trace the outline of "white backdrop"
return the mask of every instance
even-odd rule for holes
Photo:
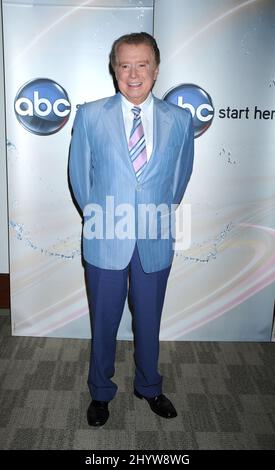
[[[108,57],[113,41],[123,33],[139,30],[144,30],[152,33],[153,13],[151,0],[145,2],[120,0],[116,1],[71,1],[45,2],[36,0],[27,2],[4,2],[4,20],[8,133],[9,199],[11,275],[11,297],[12,330],[14,335],[70,337],[90,337],[90,326],[80,251],[81,220],[73,204],[68,187],[67,174],[68,153],[72,126],[77,104],[114,94],[113,83],[108,71]],[[58,133],[47,136],[39,136],[27,131],[19,124],[14,111],[14,100],[18,91],[26,82],[40,77],[52,79],[64,87],[70,98],[72,109],[69,121]],[[126,308],[120,330],[120,336],[127,337],[132,334],[129,315]]]
[[[189,250],[176,258],[172,270],[166,304],[164,327],[165,337],[175,337],[179,339],[270,340],[275,290],[275,135],[274,130],[275,114],[271,120],[271,111],[275,109],[274,67],[275,63],[275,3],[271,0],[254,1],[212,0],[206,2],[202,0],[156,0],[155,5],[154,33],[163,54],[160,75],[155,90],[160,98],[170,89],[180,84],[196,84],[211,96],[215,110],[213,122],[207,131],[196,139],[194,172],[184,200],[192,205],[192,244]],[[266,119],[254,118],[255,106],[266,111]],[[222,117],[230,106],[229,117]],[[249,107],[249,113],[238,112]]]
[[[2,28],[2,10],[0,4],[0,239],[1,243],[0,248],[0,273],[9,273],[8,256],[8,233],[7,210],[7,195],[6,172],[6,166],[5,123],[4,89],[4,81],[3,58]]]
[[[178,253],[173,264],[163,312],[161,339],[189,340],[269,340],[271,334],[275,273],[275,208],[274,120],[250,118],[235,119],[218,117],[221,109],[251,107],[269,110],[274,108],[274,17],[274,1],[246,1],[156,0],[154,12],[155,35],[160,47],[162,58],[160,74],[154,92],[160,98],[171,88],[183,83],[197,84],[210,94],[215,108],[213,123],[201,137],[197,138],[194,172],[184,201],[192,204],[192,246],[187,252]],[[108,56],[113,40],[124,33],[143,30],[153,32],[153,1],[75,1],[43,2],[37,0],[33,2],[4,1],[5,61],[6,65],[8,145],[12,331],[14,335],[70,337],[90,337],[90,326],[80,251],[81,220],[72,202],[67,179],[67,162],[71,128],[77,104],[114,94],[112,79],[108,74]],[[63,86],[68,94],[72,109],[68,123],[57,133],[46,136],[36,135],[28,131],[19,123],[14,110],[14,100],[21,85],[38,78],[48,78]],[[118,339],[132,339],[130,315],[126,306],[119,332]]]

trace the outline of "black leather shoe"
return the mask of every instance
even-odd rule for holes
[[[144,397],[135,390],[134,391],[135,396],[141,399],[146,399],[149,404],[149,405],[153,412],[162,417],[167,418],[173,418],[177,416],[177,414],[176,410],[170,400],[164,395],[163,394],[157,395],[151,398]]]
[[[102,401],[92,400],[92,401],[87,411],[87,420],[89,425],[92,426],[101,426],[105,424],[109,417],[108,405],[108,401]]]

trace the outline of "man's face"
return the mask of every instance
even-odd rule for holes
[[[116,59],[115,74],[120,92],[133,104],[138,105],[142,103],[147,97],[150,92],[157,77],[159,67],[156,64],[153,50],[149,45],[145,44],[132,45],[123,43],[117,49]]]

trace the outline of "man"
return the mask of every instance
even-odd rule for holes
[[[111,380],[115,371],[116,338],[127,294],[127,285],[129,277],[129,298],[133,315],[133,328],[135,344],[135,364],[134,393],[136,397],[146,399],[153,412],[165,418],[177,417],[177,413],[171,402],[162,392],[162,376],[158,373],[159,335],[161,316],[167,282],[173,258],[173,236],[167,224],[175,207],[181,202],[192,171],[194,139],[191,114],[185,110],[157,99],[151,92],[159,70],[160,56],[156,41],[148,33],[135,33],[123,36],[114,42],[109,59],[120,91],[115,96],[84,104],[79,108],[74,122],[69,165],[70,180],[75,198],[84,216],[83,241],[83,251],[88,298],[91,312],[92,342],[88,384],[92,399],[87,414],[88,423],[93,426],[102,426],[109,417],[108,402],[114,398],[118,386]],[[144,209],[156,208],[150,229],[146,225],[148,214]],[[126,232],[121,227],[127,208],[130,215]],[[163,224],[167,227],[163,229],[158,224]],[[110,207],[115,211],[113,216]]]

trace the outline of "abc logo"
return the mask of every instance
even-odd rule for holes
[[[193,84],[182,84],[173,88],[166,93],[163,98],[166,101],[174,104],[183,108],[189,109],[192,113],[193,119],[195,138],[201,136],[210,126],[214,116],[214,109],[211,98],[207,92],[198,86]]]
[[[28,82],[21,87],[16,96],[14,106],[16,116],[21,125],[30,132],[41,136],[50,135],[59,131],[68,121],[71,110],[71,105],[66,90],[57,83],[52,80],[45,78],[39,78]]]

